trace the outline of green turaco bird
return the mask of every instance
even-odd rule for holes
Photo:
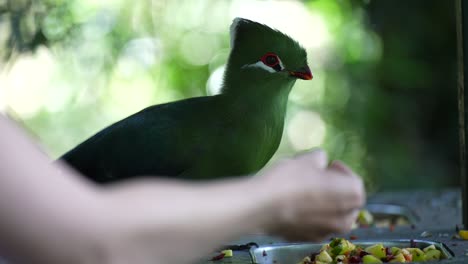
[[[231,27],[231,50],[225,71],[221,95],[198,97],[149,107],[109,126],[65,154],[62,159],[88,177],[98,182],[111,182],[140,175],[154,175],[192,179],[207,179],[256,173],[266,164],[278,148],[282,135],[289,93],[297,79],[311,80],[313,76],[307,64],[306,51],[297,42],[288,36],[263,24],[236,17]]]

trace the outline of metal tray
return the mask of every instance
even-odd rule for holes
[[[266,246],[266,245],[256,248],[252,248],[250,252],[253,262],[259,264],[296,264],[302,260],[305,257],[313,253],[319,252],[319,251],[325,243],[283,243]],[[386,240],[382,241],[372,240],[355,240],[350,242],[358,246],[365,247],[379,243],[383,243],[385,247],[391,247],[393,246],[403,248],[411,247],[411,240],[407,239],[400,239],[398,240]],[[433,245],[442,252],[442,257],[446,259],[453,258],[454,256],[452,252],[442,243],[433,241],[419,240],[413,240],[418,248],[422,248]]]

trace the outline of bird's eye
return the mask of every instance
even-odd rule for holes
[[[276,56],[270,55],[265,58],[265,63],[269,66],[273,66],[278,63],[278,60]]]
[[[261,61],[263,64],[271,68],[275,71],[277,72],[283,70],[283,66],[278,56],[274,53],[269,52],[262,56]]]
[[[279,59],[277,55],[273,53],[266,53],[261,59],[264,64],[268,66],[273,67],[279,64]]]

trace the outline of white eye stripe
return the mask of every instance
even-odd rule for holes
[[[271,67],[266,65],[260,60],[253,64],[247,64],[242,66],[241,68],[254,67],[260,68],[267,71],[271,73],[273,73],[278,72],[273,68]],[[281,60],[278,57],[280,67],[282,71],[284,68],[284,67]]]
[[[247,64],[242,66],[242,68],[253,67],[255,67],[260,68],[269,72],[272,73],[277,72],[272,68],[270,67],[265,65],[262,61],[259,61],[253,64]]]

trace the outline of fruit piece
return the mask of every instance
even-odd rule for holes
[[[343,244],[339,243],[341,244],[339,244],[331,249],[331,254],[334,256],[341,254],[344,250],[343,249]]]
[[[326,252],[328,251],[322,251],[316,256],[315,260],[318,261],[326,263],[331,263],[333,260],[331,256]]]
[[[433,245],[431,245],[423,249],[424,252],[426,252],[430,250],[436,250],[436,247]]]
[[[221,251],[222,254],[225,254],[224,257],[232,257],[233,255],[233,251],[229,249]]]
[[[396,255],[394,255],[394,258],[389,262],[392,263],[396,262],[398,263],[402,263],[406,262],[406,260],[403,254],[404,253],[399,252],[401,253],[399,253]]]
[[[377,244],[367,247],[365,250],[365,251],[371,254],[379,259],[386,257],[386,254],[385,249],[383,246],[383,244],[379,243],[381,244]]]
[[[356,246],[349,241],[344,239],[343,238],[342,244],[343,246],[341,252],[338,254],[345,254],[350,252],[356,248]]]
[[[436,249],[432,249],[434,250],[430,250],[425,253],[425,258],[427,261],[434,260],[439,260],[441,256],[441,251]]]
[[[407,262],[411,262],[413,257],[412,258],[412,254],[406,249],[402,249],[401,252],[404,256]]]
[[[396,255],[400,253],[401,253],[401,249],[397,247],[391,247],[391,251],[392,255]]]
[[[373,217],[371,213],[367,210],[363,209],[364,210],[360,210],[358,216],[357,220],[358,224],[363,225],[369,225],[373,223]]]
[[[412,260],[416,262],[419,261],[425,261],[426,259],[425,253],[420,249],[418,248],[408,248],[408,250],[411,254],[412,256]]]
[[[330,264],[328,262],[316,261],[315,260],[315,264]]]
[[[362,260],[364,264],[377,263],[384,263],[381,260],[376,257],[372,255],[367,255],[363,257]]]
[[[461,230],[458,232],[460,237],[465,240],[468,240],[468,230]]]
[[[321,247],[320,251],[325,251],[330,252],[331,250],[331,248],[329,244],[325,244]]]
[[[341,238],[336,238],[330,243],[331,251],[331,255],[335,256],[345,254],[343,253],[349,252],[355,249],[356,246],[349,241],[345,239]]]
[[[346,259],[348,258],[344,255],[339,255],[335,257],[335,262],[339,263],[343,263],[345,259]]]
[[[340,244],[343,239],[344,238],[334,238],[329,244],[329,246],[333,248],[334,247],[335,247]]]

